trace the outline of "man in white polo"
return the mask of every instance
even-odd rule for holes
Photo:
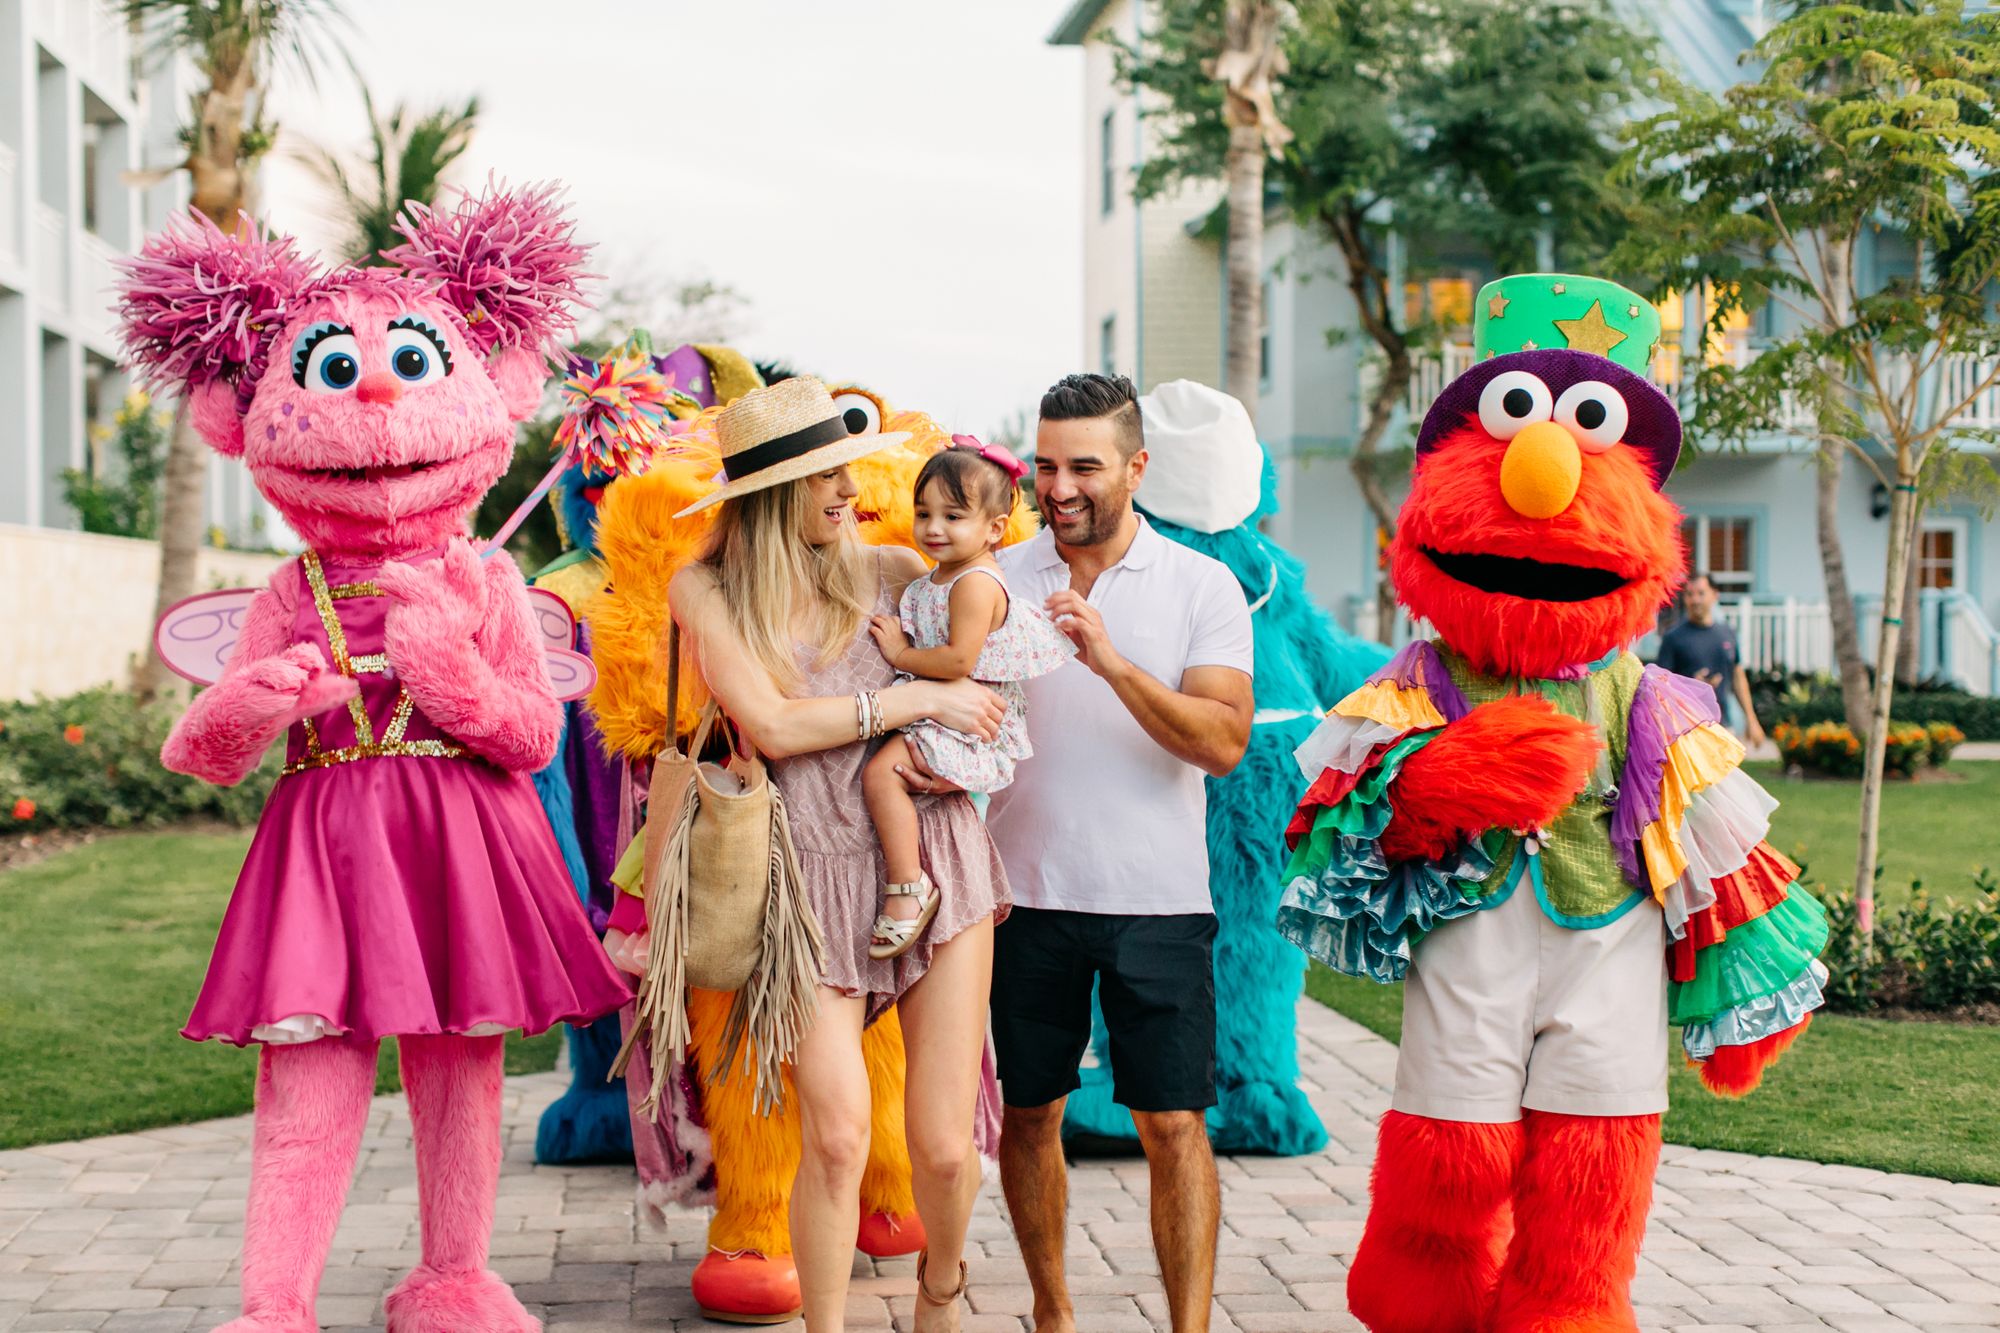
[[[1033,754],[989,807],[989,828],[1006,866],[1015,909],[996,934],[992,1012],[1005,1112],[1000,1155],[1004,1190],[1031,1282],[1037,1333],[1075,1333],[1063,1266],[1067,1179],[1060,1138],[1063,1110],[1089,1039],[1092,983],[1099,985],[1118,1102],[1131,1109],[1150,1165],[1153,1236],[1175,1333],[1203,1333],[1209,1323],[1220,1196],[1203,1114],[1215,1101],[1214,915],[1208,886],[1204,777],[1229,773],[1245,753],[1252,722],[1253,625],[1242,592],[1225,565],[1160,536],[1132,507],[1146,467],[1140,409],[1132,384],[1122,377],[1072,374],[1044,395],[1037,434],[1036,495],[1045,530],[1000,556],[1013,597],[1044,606],[1077,645],[1078,659],[1026,685]]]

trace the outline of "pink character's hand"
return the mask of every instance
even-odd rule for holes
[[[484,618],[485,590],[480,561],[465,538],[453,538],[438,561],[427,566],[390,561],[378,571],[374,582],[391,601],[385,624],[385,637],[392,661],[401,676],[408,676],[403,664],[418,654],[461,656],[471,650]]]
[[[292,645],[277,656],[249,665],[237,680],[213,687],[219,689],[240,683],[242,699],[246,709],[286,725],[342,705],[359,694],[358,682],[334,672],[320,648],[311,642]]]

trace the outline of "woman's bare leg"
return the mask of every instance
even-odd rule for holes
[[[906,1120],[916,1206],[926,1230],[928,1284],[935,1294],[955,1288],[970,1216],[979,1189],[981,1173],[973,1138],[992,966],[993,927],[990,917],[935,948],[928,972],[899,1000],[907,1053]],[[956,1314],[918,1303],[918,1329],[957,1329]]]
[[[807,1330],[811,1333],[841,1333],[859,1218],[859,1187],[868,1156],[871,1115],[869,1085],[860,1043],[865,1010],[864,1001],[822,987],[817,1017],[799,1047],[792,1078],[800,1109],[802,1153],[791,1197],[790,1226]]]

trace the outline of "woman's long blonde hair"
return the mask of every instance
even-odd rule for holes
[[[869,562],[851,523],[845,524],[838,539],[823,546],[812,545],[803,534],[815,507],[807,480],[796,480],[748,493],[721,503],[701,562],[713,572],[732,622],[751,654],[788,694],[803,684],[795,645],[802,641],[817,648],[819,666],[827,665],[850,645],[871,608]]]

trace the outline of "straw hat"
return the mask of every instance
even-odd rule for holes
[[[675,515],[683,518],[729,498],[833,470],[863,456],[908,440],[907,431],[852,435],[826,388],[812,376],[798,376],[747,393],[724,409],[716,420],[716,438],[723,465],[720,488]]]

